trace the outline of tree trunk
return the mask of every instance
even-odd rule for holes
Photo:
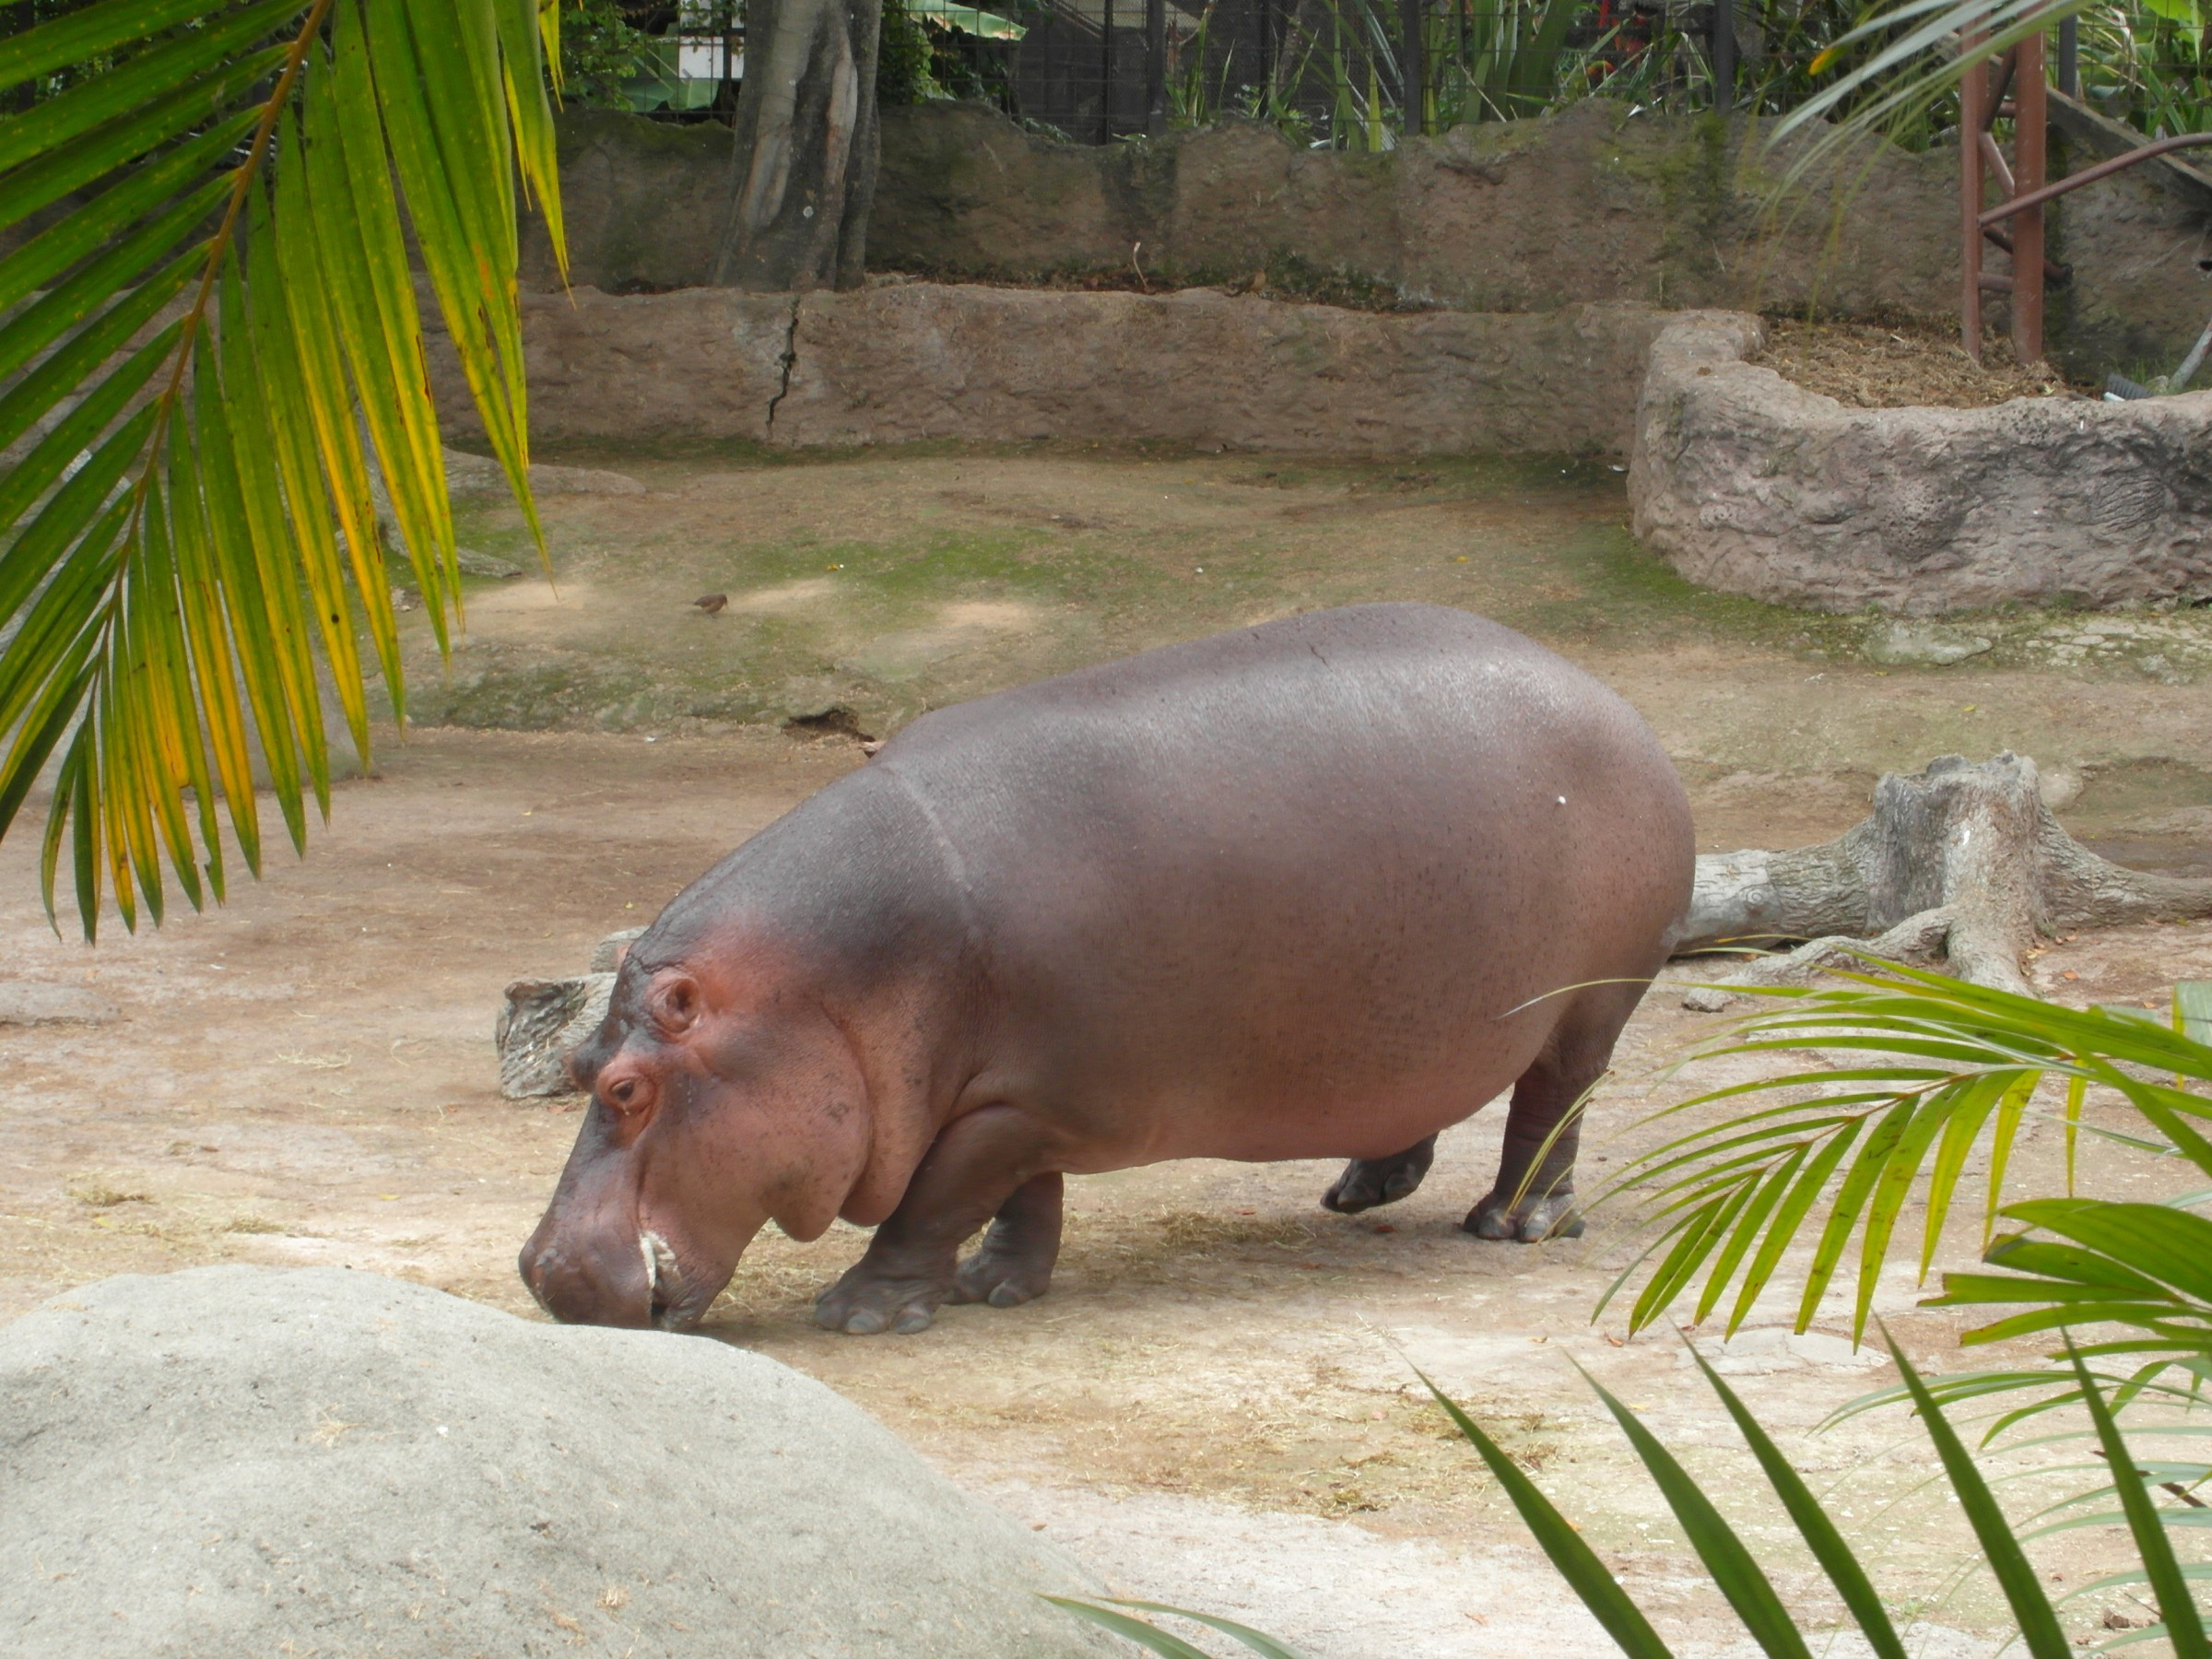
[[[732,200],[714,273],[717,285],[775,292],[856,287],[863,281],[865,234],[877,170],[878,133],[875,93],[881,0],[750,0],[747,10],[746,65],[735,119]]]
[[[1677,954],[1810,941],[1785,954],[1765,957],[1724,982],[1748,985],[1799,982],[1816,970],[1869,955],[1900,960],[1942,959],[1959,978],[1996,988],[2028,994],[2020,958],[2037,938],[2063,930],[2212,915],[2212,882],[2126,870],[2085,849],[2063,830],[2041,801],[2034,762],[2007,753],[1978,765],[1955,756],[1937,759],[1918,775],[1886,774],[1876,786],[1872,815],[1834,841],[1794,851],[1753,850],[1699,857],[1691,912]],[[1726,990],[1702,986],[1684,998],[1688,1006],[1718,1009],[1731,1000]]]

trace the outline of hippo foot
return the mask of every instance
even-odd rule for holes
[[[1041,1296],[1048,1289],[1053,1265],[1052,1259],[1038,1260],[1035,1253],[1018,1249],[994,1249],[988,1240],[958,1269],[950,1300],[956,1303],[984,1303],[996,1308],[1012,1308]]]
[[[1563,1190],[1540,1198],[1526,1199],[1516,1208],[1510,1206],[1510,1196],[1494,1192],[1478,1204],[1463,1223],[1463,1230],[1486,1240],[1535,1243],[1552,1238],[1576,1238],[1584,1231],[1584,1222],[1575,1209],[1574,1193]]]
[[[1418,1189],[1433,1162],[1434,1136],[1385,1159],[1352,1159],[1321,1199],[1326,1209],[1344,1214],[1353,1214],[1402,1199]]]
[[[853,1335],[912,1334],[927,1328],[950,1288],[941,1277],[892,1275],[864,1258],[817,1298],[815,1322],[823,1328]]]

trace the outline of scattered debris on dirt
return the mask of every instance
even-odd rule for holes
[[[2013,359],[2009,341],[1993,335],[1983,347],[1983,362],[1972,362],[1952,335],[1927,324],[1874,325],[1769,318],[1766,347],[1751,361],[1774,370],[1797,385],[1854,406],[1878,408],[1926,406],[1969,408],[1988,406],[2022,397],[2077,397],[2085,394],[2045,362],[2022,367]]]
[[[784,722],[782,728],[787,735],[803,741],[848,740],[866,745],[876,742],[873,734],[864,729],[854,711],[841,704],[818,712],[795,715]]]

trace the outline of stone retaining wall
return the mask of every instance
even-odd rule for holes
[[[1636,535],[1697,583],[1769,600],[1838,612],[1871,606],[1908,616],[2053,600],[2091,606],[2212,597],[2212,394],[2112,404],[2077,399],[2019,399],[1988,409],[1853,409],[1744,360],[1761,342],[1758,319],[1733,313],[1689,313],[1671,319],[1654,345],[1639,406],[1630,487]]]
[[[1639,112],[1617,100],[1593,98],[1546,118],[1465,126],[1374,156],[1302,149],[1259,124],[1238,123],[1112,146],[1071,145],[1028,133],[988,108],[940,102],[883,112],[882,157],[867,249],[871,270],[1035,284],[1073,276],[1208,284],[1261,278],[1277,296],[1512,312],[1614,302],[1781,311],[1814,306],[1851,318],[1955,315],[1958,188],[1955,152],[1872,150],[1775,211],[1775,184],[1787,158],[1766,149],[1763,125]],[[2073,267],[2074,282],[2051,296],[2052,341],[2058,356],[2088,375],[2179,360],[2212,306],[2196,258],[2212,253],[2212,182],[2172,158],[2066,196],[2053,209],[2053,254]],[[718,125],[672,126],[607,112],[575,110],[560,118],[560,159],[574,281],[613,293],[707,285],[730,194],[730,135]],[[2094,159],[2094,114],[2066,107],[2054,172]],[[541,229],[525,235],[524,286],[559,287]]]
[[[1455,453],[1627,454],[1644,359],[1665,315],[1644,307],[1583,305],[1540,313],[1376,313],[1191,288],[1163,295],[1043,291],[916,282],[795,297],[708,289],[620,297],[592,291],[524,297],[531,432],[542,443],[738,441],[794,447],[913,441],[1167,441],[1206,449],[1361,456]],[[465,446],[480,435],[464,383],[442,337],[432,338],[433,377],[449,439]]]

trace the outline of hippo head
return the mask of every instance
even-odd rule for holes
[[[538,1302],[560,1321],[681,1329],[696,1324],[730,1277],[745,1247],[768,1219],[802,1241],[819,1236],[846,1205],[868,1164],[870,1115],[865,1081],[853,1051],[817,993],[765,956],[656,960],[650,934],[622,961],[606,1021],[571,1059],[574,1079],[593,1099],[549,1207],[519,1257],[522,1276]]]

